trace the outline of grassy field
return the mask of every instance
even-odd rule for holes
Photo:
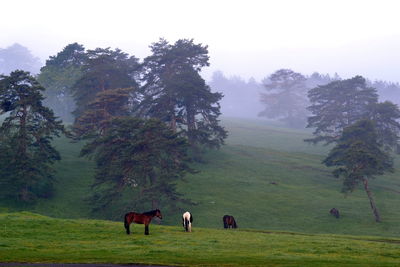
[[[133,225],[133,235],[126,235],[122,223],[109,221],[60,219],[51,218],[27,212],[18,213],[0,213],[0,256],[1,262],[61,263],[112,263],[127,264],[131,263],[156,264],[180,266],[271,266],[400,266],[400,239],[364,236],[307,234],[290,232],[242,229],[238,230],[220,230],[196,227],[192,233],[184,233],[182,227],[172,226],[162,226],[155,224],[150,225],[150,236],[143,235],[143,225]]]
[[[261,121],[241,120],[224,118],[223,123],[230,133],[226,146],[218,151],[212,151],[205,155],[206,164],[197,164],[193,166],[201,172],[187,177],[178,184],[178,190],[197,205],[183,205],[180,210],[169,210],[161,204],[160,208],[164,215],[163,225],[175,226],[180,224],[180,216],[187,209],[194,215],[196,227],[215,228],[222,228],[222,215],[227,214],[234,215],[240,228],[253,229],[290,231],[308,233],[342,234],[375,236],[400,237],[400,228],[397,224],[400,220],[400,179],[396,173],[379,177],[370,184],[382,217],[383,223],[375,223],[365,192],[360,189],[346,196],[341,193],[341,182],[330,175],[330,171],[320,163],[327,151],[327,147],[309,145],[302,142],[304,138],[310,137],[310,132],[287,129]],[[53,217],[73,219],[78,218],[91,218],[90,207],[85,200],[89,194],[92,181],[94,164],[88,160],[78,157],[81,144],[71,143],[63,139],[58,139],[55,143],[62,155],[62,161],[57,164],[57,181],[55,197],[50,200],[41,200],[35,207],[26,207],[21,209]],[[338,208],[342,215],[340,219],[333,218],[328,211],[333,207]],[[16,209],[0,202],[0,211],[13,211]]]

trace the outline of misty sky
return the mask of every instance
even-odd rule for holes
[[[26,46],[44,62],[49,55],[54,55],[69,43],[76,42],[83,44],[88,49],[103,47],[119,48],[132,55],[142,58],[150,54],[148,45],[163,36],[172,43],[181,38],[194,38],[195,42],[209,45],[211,67],[204,71],[204,76],[208,79],[211,72],[219,69],[228,75],[239,75],[247,79],[253,77],[259,80],[280,68],[290,68],[304,74],[310,74],[315,71],[332,74],[336,72],[345,78],[359,74],[372,79],[380,79],[400,82],[400,1],[375,1],[337,0],[333,1],[283,0],[270,1],[254,0],[114,0],[110,1],[90,0],[2,0],[0,22],[0,47],[4,48],[16,42]]]

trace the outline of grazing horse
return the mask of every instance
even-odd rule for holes
[[[149,225],[153,217],[157,217],[161,219],[162,219],[162,215],[159,209],[154,210],[143,213],[139,213],[131,212],[125,214],[124,223],[125,228],[127,234],[130,234],[130,230],[129,227],[132,222],[134,222],[138,224],[144,224],[145,226],[145,235],[149,235]]]
[[[183,226],[184,227],[186,232],[191,232],[192,223],[193,221],[193,217],[190,212],[186,211],[182,216],[182,220]]]
[[[337,218],[339,218],[339,210],[335,208],[333,208],[330,210],[330,214],[336,217]]]
[[[223,218],[224,228],[228,229],[231,228],[236,228],[238,227],[235,220],[233,216],[228,215],[224,215]]]

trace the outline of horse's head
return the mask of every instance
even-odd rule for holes
[[[157,208],[155,215],[157,217],[161,219],[162,219],[162,215],[160,210],[158,209]]]

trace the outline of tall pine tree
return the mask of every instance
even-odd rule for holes
[[[328,166],[333,166],[337,167],[332,173],[337,177],[343,177],[343,192],[352,192],[361,182],[368,197],[376,222],[381,222],[380,214],[369,186],[369,181],[377,175],[381,175],[388,171],[393,171],[393,161],[389,154],[382,149],[382,145],[379,144],[376,130],[373,121],[369,120],[361,120],[345,128],[335,147],[330,152],[326,159],[323,162]]]
[[[212,93],[210,89],[205,83],[200,74],[202,68],[209,65],[209,59],[207,46],[196,44],[192,40],[182,39],[171,45],[163,38],[157,43],[152,44],[151,49],[153,54],[144,60],[144,73],[143,77],[144,85],[141,90],[141,96],[142,100],[139,106],[139,114],[144,116],[158,118],[168,124],[173,131],[185,135],[188,139],[192,146],[196,146],[203,145],[211,147],[219,147],[227,136],[227,132],[219,124],[220,109],[219,102],[223,95],[219,93]]]
[[[57,120],[53,113],[50,109],[43,106],[43,98],[42,93],[45,89],[27,72],[21,71],[14,71],[8,76],[0,76],[0,114],[4,114],[6,117],[0,128],[0,186],[1,196],[15,199],[17,201],[32,202],[39,197],[51,197],[54,179],[52,165],[55,161],[60,160],[60,156],[51,143],[53,136],[58,136],[65,131],[61,121]]]
[[[143,209],[147,207],[158,208],[172,205],[182,197],[176,190],[175,182],[183,177],[185,173],[193,171],[188,167],[187,148],[187,143],[185,139],[178,136],[162,122],[156,119],[144,119],[129,117],[120,117],[110,121],[106,131],[101,135],[91,140],[83,149],[81,155],[86,156],[93,156],[96,162],[96,170],[95,181],[93,185],[94,193],[91,198],[95,211],[108,211],[111,205],[113,210],[119,207],[118,213],[132,207]],[[121,215],[111,213],[111,217]],[[121,205],[116,203],[126,203]]]

